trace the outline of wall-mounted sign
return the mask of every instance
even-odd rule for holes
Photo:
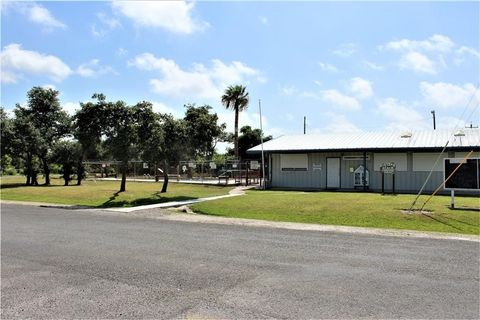
[[[258,170],[260,167],[259,162],[257,161],[250,161],[250,169],[253,170]]]
[[[312,170],[317,170],[321,171],[322,169],[322,167],[321,163],[316,164],[314,163],[312,167],[314,169]]]

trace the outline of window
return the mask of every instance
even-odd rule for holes
[[[280,156],[280,160],[281,170],[284,171],[307,171],[308,167],[308,155],[306,154],[281,154]]]

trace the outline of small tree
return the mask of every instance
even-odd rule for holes
[[[24,159],[24,173],[26,177],[26,185],[38,185],[37,176],[38,172],[38,168],[36,156],[38,153],[38,146],[43,142],[40,131],[34,126],[32,119],[33,115],[29,111],[17,104],[14,110],[15,117],[12,121],[12,137],[10,144],[12,153]]]
[[[81,151],[80,146],[78,142],[68,141],[59,141],[54,147],[52,154],[52,158],[54,162],[62,165],[62,170],[64,182],[64,186],[68,186],[75,165]]]
[[[217,142],[223,140],[224,136],[225,124],[218,124],[218,117],[216,113],[210,113],[212,108],[207,105],[196,107],[193,105],[186,105],[187,108],[184,119],[186,126],[187,134],[189,138],[189,149],[192,157],[210,158],[213,156]]]
[[[98,150],[101,140],[102,132],[104,131],[105,123],[105,113],[106,103],[104,95],[96,93],[91,98],[98,100],[94,103],[90,102],[80,104],[81,108],[75,115],[73,119],[73,128],[74,136],[80,144],[80,152],[79,152],[76,166],[77,168],[77,185],[81,185],[81,181],[85,175],[85,171],[83,163],[86,157],[96,156],[98,154]]]
[[[239,154],[242,159],[251,158],[253,157],[247,154],[247,150],[260,144],[261,142],[261,135],[262,133],[260,129],[253,129],[249,126],[245,126],[240,129],[240,135],[238,139]],[[272,136],[263,136],[263,141],[266,142],[272,139]]]
[[[129,160],[136,154],[136,145],[138,140],[137,129],[137,124],[135,120],[134,112],[133,108],[129,107],[122,101],[118,101],[114,103],[106,103],[105,110],[105,136],[106,134],[105,146],[114,159],[121,161],[120,167],[122,175],[120,188],[119,192],[124,192],[126,189],[126,178]]]
[[[165,148],[165,135],[161,123],[161,119],[160,115],[154,112],[151,103],[143,101],[133,107],[135,120],[137,124],[138,145],[138,150],[141,154],[143,160],[154,164],[155,170],[155,175],[157,178],[157,164],[163,159],[163,174],[164,180],[161,192],[163,193],[167,191],[168,185],[168,161],[166,161]]]
[[[40,133],[40,138],[37,142],[37,153],[42,163],[45,180],[45,185],[50,185],[50,178],[49,155],[55,143],[61,138],[70,133],[70,118],[66,112],[62,110],[58,98],[59,92],[50,88],[34,87],[27,93],[28,101],[28,107],[24,110],[30,116],[30,120],[34,126]]]

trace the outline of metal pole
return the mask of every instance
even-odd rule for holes
[[[264,157],[263,138],[262,116],[261,109],[261,101],[259,98],[259,109],[260,121],[261,145],[262,166],[262,178],[261,182],[263,179],[262,189],[264,189],[266,188],[265,183],[265,172]]]
[[[455,205],[455,192],[452,188],[451,193],[451,206],[450,204],[451,209],[454,209]]]
[[[435,110],[432,110],[431,113],[432,113],[433,121],[433,129],[436,130],[436,121],[435,114]]]
[[[304,116],[304,134],[306,134],[306,116]]]

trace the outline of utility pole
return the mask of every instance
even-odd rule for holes
[[[435,110],[432,110],[431,112],[433,119],[433,129],[436,130],[436,123],[435,114]]]
[[[261,150],[261,154],[262,160],[261,158],[262,172],[262,178],[261,182],[263,179],[262,189],[266,190],[265,177],[265,168],[264,157],[263,138],[263,133],[262,120],[261,105],[261,101],[259,98],[259,108],[260,128]]]
[[[306,116],[304,116],[304,134],[306,134]]]

